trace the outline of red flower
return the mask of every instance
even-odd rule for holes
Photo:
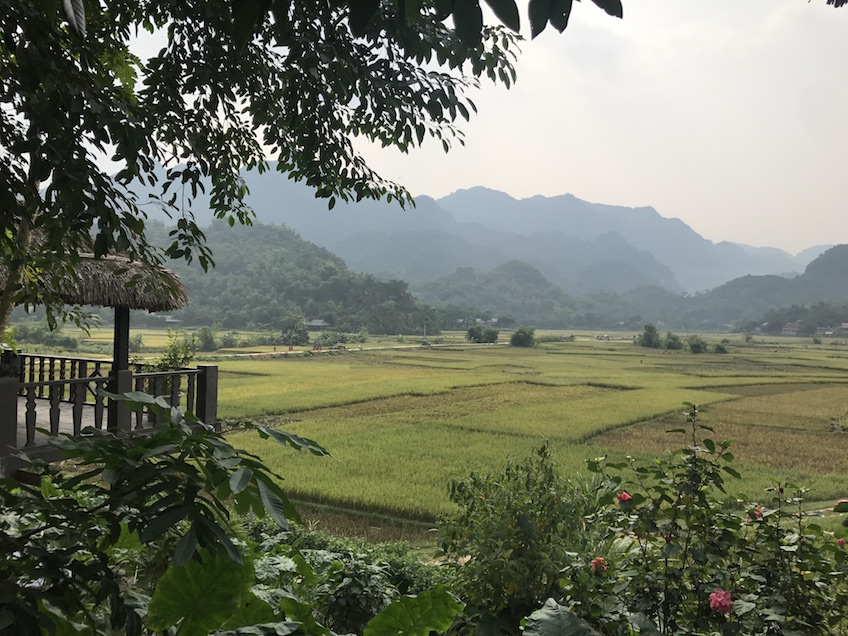
[[[609,564],[605,561],[604,557],[599,556],[591,561],[591,568],[592,572],[596,572],[600,570],[603,570],[607,568]]]
[[[730,592],[725,590],[716,590],[710,594],[709,601],[711,609],[723,613],[728,613],[731,611],[733,604],[731,597]]]
[[[633,498],[626,492],[622,492],[621,494],[617,495],[617,501],[619,505],[621,505],[631,500]]]
[[[748,519],[752,521],[762,519],[762,506],[758,504],[755,509],[748,512]]]
[[[846,543],[844,538],[839,538],[837,541],[838,546],[840,547],[844,547]]]

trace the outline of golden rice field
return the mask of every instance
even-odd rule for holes
[[[647,350],[634,346],[629,339],[601,341],[579,336],[575,342],[550,343],[531,349],[481,345],[399,349],[377,348],[303,357],[220,359],[219,413],[222,417],[263,420],[319,442],[332,452],[335,460],[296,453],[249,434],[233,435],[235,444],[256,453],[284,477],[284,488],[299,498],[412,519],[430,519],[449,508],[447,481],[472,470],[496,467],[510,454],[522,456],[547,437],[566,475],[584,470],[585,459],[607,454],[617,457],[628,454],[647,459],[685,445],[686,439],[664,431],[683,425],[682,402],[687,401],[705,405],[701,420],[715,429],[714,439],[735,439],[736,467],[745,478],[731,483],[728,490],[756,499],[773,477],[812,487],[811,497],[824,502],[848,496],[848,349],[840,346],[805,346],[801,340],[779,339],[767,344],[730,343],[728,355]]]

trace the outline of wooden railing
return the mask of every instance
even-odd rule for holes
[[[88,427],[123,434],[132,434],[161,424],[151,409],[131,412],[123,401],[114,401],[104,396],[103,391],[120,394],[136,391],[164,397],[169,405],[182,407],[192,412],[203,422],[217,426],[217,367],[207,366],[157,372],[146,372],[141,365],[132,365],[132,369],[114,372],[110,360],[27,354],[20,354],[14,364],[20,367],[14,376],[0,378],[0,474],[11,474],[24,463],[13,456],[19,451],[49,460],[56,456],[55,449],[47,443],[47,437],[63,434],[78,436]]]

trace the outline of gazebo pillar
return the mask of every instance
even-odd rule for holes
[[[130,309],[127,307],[116,307],[114,319],[113,354],[113,361],[112,368],[113,372],[117,370],[128,370],[129,366],[129,341]]]
[[[132,391],[131,373],[129,371],[129,335],[130,309],[126,307],[115,307],[113,343],[113,359],[111,373],[110,392],[118,394]],[[130,412],[124,403],[110,400],[108,404],[107,425],[108,429],[114,431],[130,429],[131,423]]]

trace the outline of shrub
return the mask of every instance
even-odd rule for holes
[[[661,339],[657,330],[653,324],[645,324],[643,333],[638,335],[636,341],[637,345],[650,348],[660,348],[662,345]]]
[[[518,620],[557,591],[560,569],[571,560],[570,551],[593,550],[593,519],[604,500],[596,483],[589,487],[576,487],[560,477],[546,443],[523,461],[509,459],[500,470],[484,474],[472,473],[467,479],[450,481],[450,498],[458,510],[442,520],[439,527],[440,545],[447,558],[455,566],[459,593],[470,605],[469,614],[483,617],[499,615],[503,620],[516,625]]]
[[[671,332],[668,332],[666,336],[665,343],[665,348],[669,350],[681,350],[683,347],[683,343],[678,335]]]
[[[129,338],[128,348],[130,353],[141,353],[143,346],[143,338],[141,334],[136,334]]]
[[[479,343],[483,342],[483,327],[479,325],[476,325],[469,328],[466,333],[466,341],[473,343]]]
[[[535,343],[535,327],[519,326],[512,334],[510,340],[510,345],[518,347],[532,347]]]
[[[493,344],[497,343],[499,335],[499,331],[495,329],[491,328],[484,328],[482,335],[482,342],[487,343]]]
[[[689,348],[691,353],[696,354],[706,353],[708,349],[707,342],[700,337],[696,335],[692,335],[687,340]]]
[[[720,354],[724,354],[728,353],[728,349],[727,348],[724,344],[719,343],[714,346],[714,352]]]
[[[197,347],[200,351],[207,352],[212,352],[218,350],[218,345],[215,339],[213,330],[206,326],[202,326],[198,331],[196,337]]]

